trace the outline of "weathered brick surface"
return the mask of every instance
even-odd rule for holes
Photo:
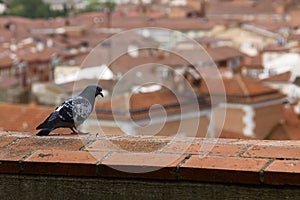
[[[15,140],[18,138],[15,137],[0,137],[1,138],[0,141],[0,147],[3,147],[10,144]]]
[[[70,138],[65,138],[37,137],[32,137],[30,138],[22,138],[17,142],[11,146],[11,148],[18,149],[29,149],[34,150],[43,149],[47,149],[54,150],[52,149],[63,150],[78,150],[83,147],[86,142],[85,140],[76,139]]]
[[[247,150],[243,155],[243,156],[250,157],[259,157],[270,158],[295,159],[300,159],[300,148],[291,147],[285,146],[253,146]]]
[[[118,151],[137,152],[156,152],[160,150],[167,145],[168,142],[162,141],[155,141],[131,140],[127,140],[123,139],[125,140],[98,140],[94,142],[86,147],[86,150],[93,151]]]
[[[18,149],[4,148],[0,148],[0,173],[19,173],[20,170],[19,161],[24,158],[32,152],[31,150],[23,149]]]
[[[194,181],[217,182],[239,183],[256,184],[260,183],[259,172],[268,161],[267,159],[244,158],[226,157],[203,157],[196,155],[194,155],[189,159],[182,165],[180,169],[180,173],[183,179]]]
[[[203,144],[197,144],[176,142],[167,147],[164,151],[165,152],[171,153],[186,154],[201,154],[214,155],[233,156],[237,156],[242,150],[246,148],[246,146],[244,145],[221,144],[216,143],[218,144],[210,143],[212,144],[207,143]]]
[[[208,182],[250,184],[283,185],[300,185],[300,141],[270,141],[248,140],[194,138],[181,138],[146,136],[127,136],[107,137],[99,135],[51,135],[47,137],[38,137],[28,133],[23,133],[0,132],[0,173],[40,175],[80,176],[137,179],[154,179],[180,181],[189,181]]]
[[[300,185],[300,160],[275,160],[270,166],[266,168],[264,172],[265,174],[264,179],[265,183],[269,184],[284,185]]]
[[[73,151],[51,150],[39,150],[23,161],[22,165],[22,169],[23,167],[22,173],[29,174],[39,174],[56,175],[60,175],[89,176],[96,176],[96,164],[108,153],[102,152],[93,152],[93,153],[82,151]]]
[[[142,153],[114,153],[102,162],[100,166],[100,172],[101,176],[112,177],[127,177],[138,178],[171,179],[176,179],[176,175],[177,165],[184,160],[183,156],[171,154],[164,154]]]

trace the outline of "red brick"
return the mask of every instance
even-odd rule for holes
[[[111,141],[107,140],[98,140],[94,142],[86,147],[85,146],[85,150],[92,151],[119,151],[121,150],[118,146],[114,145]]]
[[[196,143],[212,143],[227,144],[231,144],[239,140],[237,139],[221,138],[205,138],[195,137],[197,138],[193,138],[193,142]]]
[[[268,184],[283,185],[300,185],[300,161],[290,160],[275,160],[271,165],[266,168],[264,172],[264,182]]]
[[[246,139],[238,139],[240,140],[235,140],[237,141],[233,142],[233,144],[246,145],[260,145],[269,146],[273,145],[275,145],[273,144],[277,142],[273,140],[262,140]]]
[[[0,151],[0,172],[3,173],[17,173],[20,171],[19,162],[20,160],[31,153],[31,150],[24,150],[5,148],[1,148]]]
[[[165,154],[143,153],[114,153],[102,162],[100,166],[100,176],[110,177],[139,178],[164,179],[176,179],[176,170],[179,163],[183,161],[184,157],[172,154]]]
[[[259,174],[260,171],[267,162],[267,159],[244,158],[234,157],[202,157],[195,155],[193,155],[180,167],[179,172],[182,179],[186,180],[199,181],[216,182],[233,183],[237,183],[256,184],[260,183]]]
[[[181,143],[177,142],[172,144],[163,151],[164,152],[170,153],[185,154],[201,154],[218,155],[231,156],[235,156],[239,154],[246,146],[242,145],[219,144],[201,144]]]
[[[0,147],[3,147],[11,143],[18,138],[14,137],[10,137],[0,136]]]
[[[243,156],[248,157],[256,157],[275,158],[295,158],[300,159],[300,148],[293,148],[283,147],[265,146],[252,146],[254,147],[250,147],[243,155]]]
[[[61,150],[78,150],[82,147],[83,147],[86,142],[86,141],[81,140],[77,139],[73,139],[69,138],[70,139],[62,138],[61,138],[41,137],[35,138],[25,138],[21,139],[16,143],[12,145],[12,148],[21,149],[29,149],[36,150],[45,149],[43,150],[49,149],[54,150],[52,149]]]
[[[39,150],[29,157],[22,163],[23,167],[23,173],[28,174],[36,174],[59,175],[63,175],[70,176],[68,175],[79,176],[96,176],[97,168],[96,164],[108,153],[106,152],[93,152],[93,153],[82,151],[72,151],[50,150]]]
[[[273,145],[275,146],[279,146],[294,147],[300,147],[300,140],[276,140],[278,141],[274,141]]]
[[[120,151],[139,152],[141,153],[146,152],[154,152],[158,151],[162,148],[167,145],[167,142],[160,142],[146,141],[142,141],[134,140],[136,141],[120,140],[97,140],[86,148],[86,150],[95,151],[93,150],[100,151]]]
[[[9,131],[2,133],[3,135],[13,137],[11,136],[15,137],[19,137],[17,138],[22,137],[30,137],[35,135],[37,133],[27,132],[18,132]]]
[[[237,144],[247,145],[264,146],[278,146],[282,147],[283,146],[292,147],[290,146],[296,147],[300,147],[300,140],[238,140],[232,143]]]
[[[155,141],[168,142],[177,138],[169,136],[151,136],[143,135],[135,136],[123,135],[125,136],[121,136],[117,139],[121,140],[132,141]]]

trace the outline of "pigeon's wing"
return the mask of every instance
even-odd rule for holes
[[[66,122],[62,121],[59,115],[59,111],[58,113],[55,109],[55,111],[51,113],[47,119],[37,127],[35,128],[38,129],[44,129],[42,128],[54,129],[59,127],[63,127],[63,126],[65,127],[69,125]]]
[[[93,109],[91,104],[87,99],[80,96],[76,97],[75,97],[66,101],[60,106],[55,110],[58,111],[59,114],[58,115],[61,120],[65,122],[76,123],[80,124],[84,122],[88,117],[92,111],[92,109]]]
[[[69,99],[65,101],[61,104],[61,105],[57,107],[55,111],[57,112],[57,117],[59,117],[62,121],[67,122],[74,123],[73,116],[73,99]]]
[[[55,109],[48,117],[44,122],[39,125],[36,129],[48,128],[52,129],[63,126],[67,126],[70,124],[74,124],[72,113],[72,109],[71,107],[72,103],[72,99],[68,99]]]
[[[65,101],[59,106],[50,115],[43,123],[39,125],[36,129],[40,129],[45,128],[53,129],[61,127],[74,127],[75,125],[79,125],[83,123],[88,117],[92,111],[92,106],[90,102],[85,98],[79,96],[67,100]]]

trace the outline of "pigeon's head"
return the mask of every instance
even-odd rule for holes
[[[101,88],[98,84],[96,87],[95,97],[99,95],[101,95],[103,98],[104,96],[102,92],[102,86]]]
[[[95,97],[99,95],[101,95],[103,98],[104,96],[102,92],[102,87],[98,85],[90,85],[81,93],[84,94],[95,94]]]

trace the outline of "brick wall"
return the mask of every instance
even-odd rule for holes
[[[157,136],[102,136],[98,135],[90,136],[86,135],[78,136],[64,134],[45,137],[37,137],[30,133],[0,132],[0,175],[8,177],[48,177],[50,182],[51,177],[57,177],[74,178],[78,180],[82,178],[107,180],[114,179],[130,181],[134,182],[138,180],[154,183],[161,183],[180,184],[188,182],[190,184],[221,184],[225,187],[233,184],[242,185],[249,188],[258,187],[262,189],[295,187],[299,190],[292,190],[287,195],[300,195],[299,189],[300,183],[300,141],[245,140],[235,139],[176,138]]]

